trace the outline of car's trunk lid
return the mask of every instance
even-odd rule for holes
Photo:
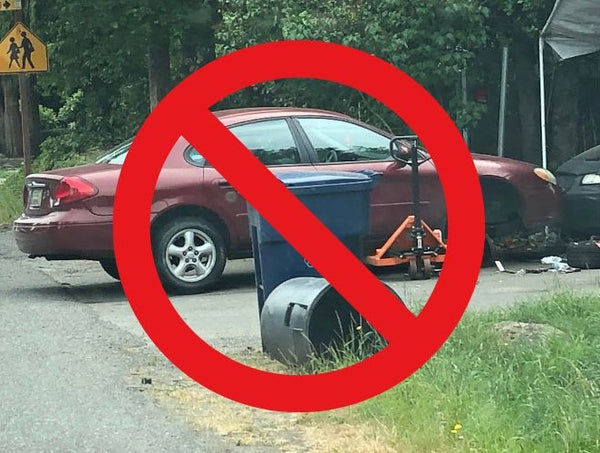
[[[88,184],[96,190],[87,199],[99,197],[114,196],[115,185],[121,166],[109,164],[94,164],[83,166],[55,170],[27,176],[25,183],[23,200],[25,214],[29,216],[40,216],[45,215],[52,211],[70,209],[83,203],[84,199],[68,204],[55,204],[53,197],[58,186],[67,178],[76,178],[84,184]],[[107,188],[110,194],[106,194]]]

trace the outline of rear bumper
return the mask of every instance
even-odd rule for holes
[[[113,256],[112,231],[112,222],[105,217],[96,216],[84,209],[61,212],[56,212],[40,217],[30,217],[23,215],[13,223],[13,230],[18,249],[32,257],[45,257],[49,259],[95,259]]]

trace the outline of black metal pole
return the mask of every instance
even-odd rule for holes
[[[21,119],[22,129],[22,141],[25,177],[31,173],[31,137],[29,120],[32,116],[31,109],[31,92],[29,82],[29,76],[26,74],[18,74]],[[23,10],[14,10],[14,17],[15,23],[20,22],[24,23],[24,14]],[[24,9],[26,5],[24,1],[22,6]]]
[[[425,232],[422,225],[420,206],[419,164],[420,166],[418,149],[416,139],[411,147],[412,187],[413,208],[414,222],[412,228],[411,235],[414,240],[414,244],[413,251],[417,257],[421,257],[423,253],[423,239],[425,235]]]
[[[420,194],[419,175],[418,148],[414,142],[411,149],[412,182],[411,180],[412,186],[413,210],[414,210],[413,214],[415,218],[415,224],[419,229],[421,226],[420,203]]]

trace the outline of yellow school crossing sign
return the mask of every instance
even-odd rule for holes
[[[21,23],[17,22],[13,28],[8,33],[0,42],[0,74],[16,74],[30,72],[44,72],[48,71],[48,57],[46,45],[32,32]]]
[[[0,11],[22,10],[22,4],[21,0],[0,0]]]

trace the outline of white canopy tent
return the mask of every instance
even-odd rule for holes
[[[547,159],[545,103],[544,56],[544,42],[548,43],[556,53],[559,60],[563,60],[600,51],[600,0],[557,0],[551,14],[542,30],[539,40],[539,58],[541,113],[542,159],[542,167],[547,168]]]

